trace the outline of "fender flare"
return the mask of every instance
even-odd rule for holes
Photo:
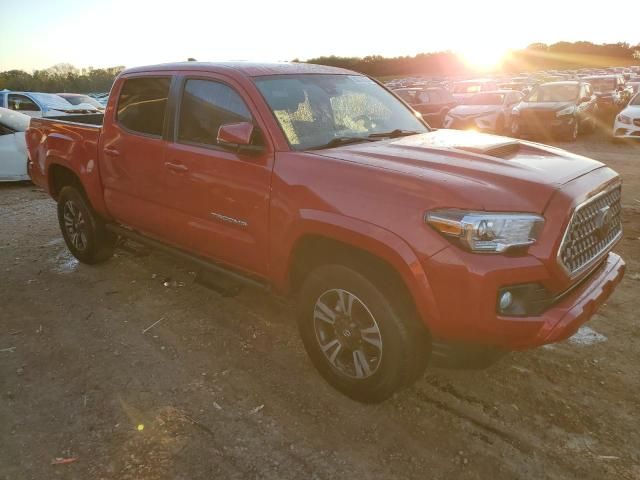
[[[411,247],[400,237],[394,233],[374,224],[332,212],[304,209],[299,211],[298,220],[278,249],[287,254],[281,255],[274,255],[274,259],[283,258],[282,262],[274,262],[273,275],[277,288],[285,292],[290,290],[289,276],[295,260],[294,253],[299,242],[309,236],[317,236],[340,242],[369,253],[389,264],[399,274],[412,298],[422,320],[428,327],[432,324],[437,324],[440,317],[434,295],[427,276],[419,259]]]

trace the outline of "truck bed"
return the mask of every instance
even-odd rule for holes
[[[102,126],[104,118],[104,113],[96,113],[94,114],[77,114],[71,115],[51,116],[44,118],[38,120],[51,120],[90,125]]]

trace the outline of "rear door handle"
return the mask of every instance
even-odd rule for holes
[[[120,151],[114,148],[110,147],[105,147],[103,150],[103,151],[105,155],[114,157],[120,155]]]
[[[165,162],[165,167],[170,170],[179,173],[184,173],[188,171],[187,167],[181,164],[177,164],[169,162]]]

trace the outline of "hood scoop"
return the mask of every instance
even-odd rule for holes
[[[477,146],[455,146],[454,148],[472,153],[506,159],[515,155],[520,151],[521,144],[517,141],[506,141],[502,143],[495,143],[491,145]]]
[[[521,143],[516,139],[471,131],[451,130],[441,129],[425,134],[405,137],[396,141],[394,144],[399,146],[421,148],[446,149],[453,149],[479,155],[490,156],[496,158],[507,159],[519,153],[521,148]]]

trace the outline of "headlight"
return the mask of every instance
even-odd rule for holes
[[[621,123],[630,125],[632,123],[632,119],[631,118],[621,114],[619,116],[618,114],[617,120]]]
[[[425,221],[443,235],[456,238],[461,242],[462,246],[473,252],[501,253],[513,248],[531,245],[536,241],[542,229],[544,222],[543,217],[533,214],[521,213],[504,213],[474,212],[455,210],[441,210],[429,212],[425,215]]]
[[[573,115],[575,111],[575,107],[573,106],[569,106],[561,110],[556,113],[556,117],[559,117],[567,115]]]

